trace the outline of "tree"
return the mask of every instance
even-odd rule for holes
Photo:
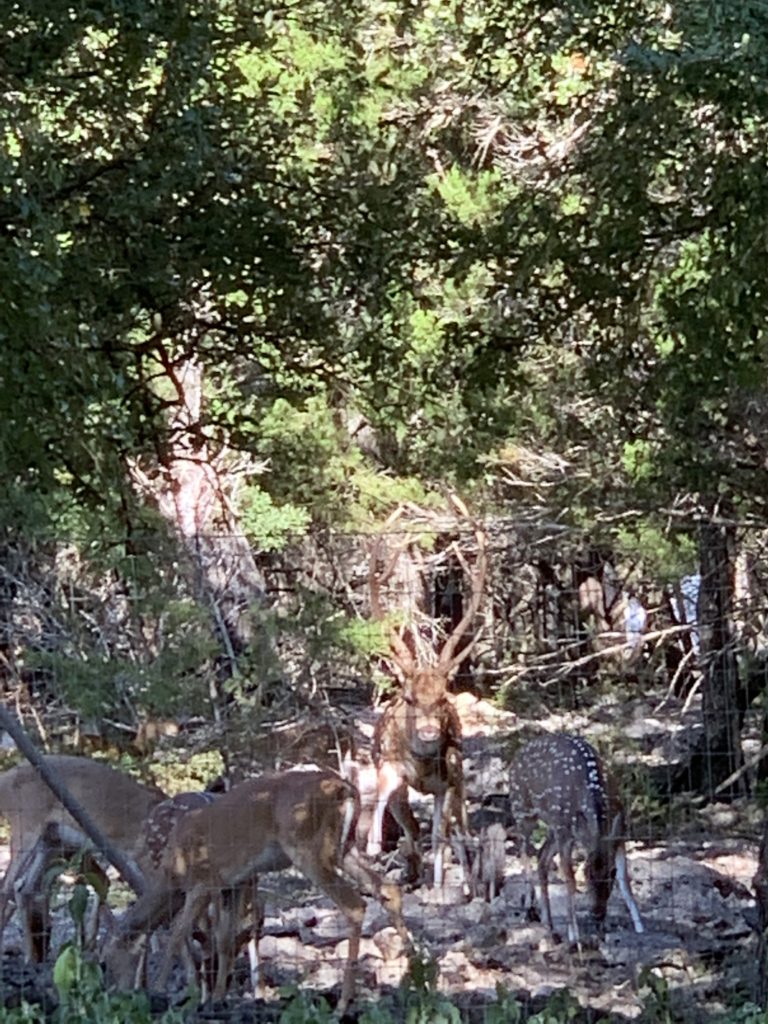
[[[0,465],[8,492],[1,519],[8,535],[118,537],[128,547],[138,532],[158,530],[136,478],[157,483],[185,450],[220,468],[223,495],[240,473],[234,519],[257,547],[278,547],[313,524],[359,526],[385,516],[404,494],[456,482],[479,489],[514,445],[551,452],[571,468],[557,488],[558,511],[573,523],[638,508],[652,524],[657,509],[685,507],[712,519],[725,497],[737,516],[765,514],[765,180],[766,100],[753,86],[766,73],[768,18],[755,4],[591,2],[575,10],[544,4],[433,0],[417,5],[266,2],[255,8],[237,1],[46,4],[19,0],[4,17],[2,162],[0,166],[3,380],[0,397]],[[187,416],[178,383],[192,364],[200,369],[202,393],[195,417]],[[716,690],[731,670],[710,677]]]

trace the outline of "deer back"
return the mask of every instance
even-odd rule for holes
[[[341,846],[349,840],[357,793],[351,784],[330,771],[295,770],[245,780],[207,806],[184,813],[173,829],[163,859],[163,869],[184,887],[202,880],[223,889],[238,884],[256,873],[285,869],[291,862],[291,851],[297,848],[316,848],[326,854],[339,855]]]
[[[126,854],[135,857],[143,841],[144,823],[151,810],[166,797],[159,789],[144,785],[126,774],[104,763],[87,758],[64,755],[47,755],[45,759],[51,769],[65,784],[73,796],[89,813],[101,831]],[[64,826],[71,835],[82,835],[82,831],[31,765],[24,762],[0,775],[0,815],[9,820],[12,839],[12,849],[22,849],[52,821]],[[88,842],[83,835],[83,845]]]
[[[608,812],[608,796],[601,762],[594,748],[582,739],[564,734],[554,734],[536,738],[525,745],[512,762],[510,774],[510,798],[513,817],[538,818],[553,829],[564,829],[574,836],[584,835],[588,838],[605,831]]]
[[[146,875],[151,876],[159,871],[170,837],[181,818],[189,812],[208,806],[217,798],[217,794],[205,791],[192,791],[181,793],[162,801],[153,807],[145,822],[141,848],[138,857],[139,865]]]

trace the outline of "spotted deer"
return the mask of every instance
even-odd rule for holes
[[[433,877],[435,886],[442,887],[444,849],[452,826],[457,822],[459,833],[454,844],[464,868],[466,885],[471,885],[465,838],[468,831],[463,772],[461,722],[448,693],[449,680],[471,651],[474,640],[459,649],[459,643],[473,623],[481,601],[486,571],[486,538],[482,530],[476,527],[477,553],[474,569],[471,573],[457,546],[453,548],[471,582],[471,595],[461,619],[446,640],[432,664],[420,664],[398,628],[389,629],[390,659],[401,682],[400,691],[386,707],[375,725],[372,750],[376,773],[376,805],[367,841],[367,853],[374,857],[381,852],[384,813],[388,808],[405,833],[406,878],[413,883],[421,874],[420,828],[408,801],[408,787],[435,798],[432,822]],[[369,574],[371,609],[374,620],[384,620],[380,594],[382,582],[390,576],[399,551],[380,573],[380,542],[373,547]]]
[[[137,861],[149,884],[161,877],[162,860],[169,838],[180,819],[190,811],[210,805],[216,798],[216,793],[208,791],[190,791],[179,793],[157,804],[149,814],[144,824],[143,839],[137,854]],[[210,979],[210,965],[215,959],[215,950],[210,949],[213,928],[211,922],[217,918],[218,907],[214,902],[219,894],[213,893],[211,904],[199,921],[199,930],[194,937],[200,939],[205,947],[202,962],[196,963],[191,946],[192,935],[182,950],[187,967],[192,968],[204,990]],[[168,904],[166,919],[154,921],[155,926],[168,922],[181,907],[182,899],[178,896]],[[146,948],[137,961],[135,983],[138,987],[146,974]],[[155,938],[149,929],[145,937],[148,946]]]
[[[410,942],[401,914],[401,895],[396,886],[385,884],[352,847],[354,819],[358,809],[358,794],[352,785],[331,771],[300,769],[245,780],[207,806],[180,815],[168,838],[157,873],[149,889],[124,916],[106,951],[107,974],[120,988],[131,987],[135,976],[136,938],[159,923],[171,905],[182,904],[174,919],[158,979],[160,986],[166,983],[174,958],[213,902],[217,909],[214,921],[217,968],[213,998],[224,996],[240,939],[235,923],[241,914],[243,893],[252,893],[259,873],[296,867],[334,902],[349,923],[348,951],[339,1006],[342,1012],[351,999],[365,905],[357,887],[365,888],[381,902],[405,944]]]
[[[10,860],[0,893],[0,933],[4,929],[16,905],[21,914],[25,957],[31,961],[39,961],[46,955],[50,932],[47,896],[49,869],[55,860],[91,848],[90,841],[31,764],[24,762],[0,774],[0,815],[8,820],[10,828]],[[166,797],[159,789],[143,785],[126,774],[102,762],[70,755],[47,755],[44,759],[48,767],[64,784],[75,799],[89,814],[102,833],[135,864],[143,836],[144,822],[152,808]]]
[[[552,920],[548,882],[551,863],[557,852],[566,887],[567,905],[567,936],[570,943],[580,943],[575,907],[576,882],[573,866],[573,846],[578,843],[586,853],[585,875],[593,917],[599,929],[603,928],[613,881],[617,881],[636,932],[644,931],[642,920],[631,890],[625,849],[626,821],[623,807],[595,749],[584,739],[556,732],[533,739],[516,754],[510,769],[510,803],[517,833],[527,860],[532,851],[531,835],[539,820],[547,826],[547,836],[537,855],[538,879],[546,922],[552,935],[559,939]]]

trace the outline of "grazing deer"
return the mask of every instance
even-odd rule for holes
[[[252,890],[258,873],[296,867],[337,905],[349,924],[348,952],[339,1007],[342,1012],[352,997],[355,964],[358,959],[365,902],[343,873],[379,899],[404,942],[410,943],[401,915],[401,896],[397,887],[384,884],[353,849],[351,838],[359,800],[355,787],[331,771],[298,769],[247,780],[217,798],[211,805],[184,814],[173,828],[161,860],[160,875],[122,920],[106,954],[108,970],[120,988],[133,983],[133,944],[138,933],[155,926],[177,895],[183,898],[183,906],[174,921],[158,981],[165,984],[174,958],[213,898],[221,909],[214,942],[219,957],[213,998],[224,996],[238,940],[233,922],[242,910],[238,895],[244,889]]]
[[[602,929],[613,884],[616,878],[636,932],[645,930],[630,887],[624,840],[626,827],[624,811],[613,786],[606,778],[602,763],[595,749],[582,738],[556,733],[534,738],[517,753],[510,770],[510,803],[517,833],[522,842],[526,861],[532,850],[531,835],[539,819],[547,826],[548,834],[538,853],[538,877],[546,922],[554,938],[559,939],[553,925],[548,886],[549,869],[555,853],[559,854],[560,867],[566,884],[567,902],[567,935],[569,943],[579,943],[579,933],[575,910],[576,884],[572,860],[574,844],[579,843],[586,852],[586,879],[594,921]]]
[[[188,941],[182,949],[187,968],[200,975],[203,991],[211,991],[215,983],[220,956],[227,957],[231,932],[240,925],[240,920],[250,904],[252,922],[249,928],[238,932],[234,950],[247,943],[251,968],[251,978],[254,994],[263,987],[258,965],[257,944],[263,922],[263,907],[259,900],[254,880],[252,891],[247,891],[247,886],[224,893],[214,892],[194,934],[203,944],[203,960],[196,965]],[[161,877],[163,857],[170,838],[177,824],[188,812],[210,806],[224,789],[182,792],[156,805],[145,822],[143,843],[137,858],[140,867],[150,882]],[[182,907],[183,895],[179,892],[177,899],[168,906],[168,919]],[[137,964],[135,981],[137,985],[146,965],[143,955]],[[224,951],[218,948],[217,943],[222,935],[226,938]]]
[[[171,833],[182,816],[192,810],[208,806],[217,797],[213,793],[206,791],[181,792],[155,805],[145,821],[142,841],[137,857],[138,863],[146,878],[152,882],[160,877],[162,859]],[[144,975],[146,967],[146,955],[142,955],[137,966],[135,982],[138,986],[140,976]],[[178,900],[168,906],[168,920],[180,908],[182,900]],[[185,947],[189,962],[193,960],[191,952]],[[210,928],[205,928],[206,921],[202,927],[207,938]]]
[[[408,787],[434,797],[432,828],[432,847],[434,859],[434,884],[439,887],[443,882],[443,851],[452,823],[456,820],[464,837],[468,831],[463,775],[461,723],[447,692],[449,680],[470,652],[474,641],[457,651],[459,642],[473,622],[481,600],[486,570],[485,533],[476,530],[478,550],[474,572],[470,573],[471,597],[463,616],[443,645],[434,665],[420,665],[398,630],[392,629],[389,635],[392,662],[402,682],[401,691],[385,709],[375,726],[372,752],[377,771],[377,800],[367,844],[368,855],[375,856],[381,852],[384,812],[389,809],[405,833],[407,879],[414,882],[421,874],[421,856],[419,848],[419,826],[408,802]],[[373,619],[383,620],[380,596],[381,582],[390,575],[398,554],[393,558],[381,578],[377,570],[379,544],[374,547],[369,576]],[[465,871],[466,881],[470,884],[468,860],[465,844],[460,838],[456,846]]]
[[[10,827],[10,859],[0,894],[0,935],[4,929],[16,903],[20,903],[25,954],[30,961],[43,959],[47,951],[49,926],[45,877],[53,859],[91,847],[90,841],[31,764],[22,763],[0,774],[0,815],[8,820]],[[48,755],[45,760],[49,768],[66,786],[76,800],[90,815],[103,834],[134,863],[142,840],[144,822],[151,809],[165,797],[161,790],[146,786],[106,764],[83,757]],[[43,936],[36,938],[34,932],[40,928]]]

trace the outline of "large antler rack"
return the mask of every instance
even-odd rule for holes
[[[448,636],[436,660],[429,652],[421,652],[425,660],[430,660],[440,674],[448,678],[468,656],[476,643],[477,635],[457,653],[458,645],[474,621],[482,599],[487,571],[487,536],[481,526],[472,520],[464,503],[456,495],[450,495],[451,515],[430,513],[409,503],[400,506],[387,520],[382,531],[371,544],[369,566],[369,578],[371,614],[374,621],[385,622],[387,617],[382,600],[382,591],[393,575],[402,557],[420,532],[456,534],[457,526],[467,521],[472,522],[477,552],[473,567],[469,564],[458,541],[454,540],[440,555],[442,561],[448,556],[454,556],[470,583],[471,591],[469,601],[461,619]],[[411,626],[414,646],[418,644],[418,634],[412,621],[400,627],[390,626],[389,637],[393,667],[405,679],[410,678],[423,667],[421,660],[403,636],[403,630]],[[398,538],[385,549],[384,538],[395,533],[394,527],[407,517],[408,521],[397,532]]]

